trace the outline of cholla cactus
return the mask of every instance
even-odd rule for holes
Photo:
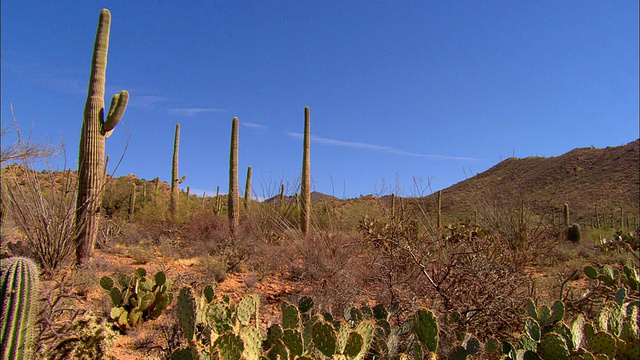
[[[32,342],[39,287],[39,269],[33,260],[22,257],[14,257],[7,259],[3,259],[1,264],[2,274],[0,286],[2,290],[1,344],[0,353],[0,359],[31,359],[33,355]]]
[[[85,263],[92,257],[98,231],[102,190],[104,183],[104,170],[105,142],[121,119],[125,111],[129,96],[128,92],[124,90],[113,96],[110,107],[105,120],[104,100],[107,57],[110,29],[111,15],[107,9],[103,9],[100,14],[93,55],[87,100],[85,106],[79,151],[77,208],[75,224],[78,235],[76,239],[76,254],[77,262],[80,266]]]

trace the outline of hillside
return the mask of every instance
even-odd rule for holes
[[[618,217],[621,205],[627,216],[638,216],[640,193],[639,165],[640,161],[640,139],[626,145],[599,149],[593,148],[578,148],[560,156],[547,158],[540,157],[510,158],[483,172],[443,190],[442,211],[446,213],[472,215],[477,208],[479,210],[488,205],[509,206],[516,209],[523,200],[536,213],[549,212],[553,209],[560,211],[564,203],[570,204],[572,219],[579,222],[588,222],[595,214],[594,204],[598,205],[599,213],[606,211],[607,219],[613,210]],[[435,193],[427,197],[427,203],[435,204]]]

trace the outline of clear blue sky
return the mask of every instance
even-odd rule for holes
[[[398,192],[405,195],[415,195],[414,178],[419,179],[426,194],[454,184],[491,167],[510,156],[558,156],[574,148],[617,146],[638,139],[638,0],[520,1],[55,1],[3,0],[1,6],[2,95],[1,102],[2,127],[11,125],[9,103],[13,105],[24,132],[33,126],[33,138],[65,141],[67,167],[76,168],[79,138],[98,15],[103,6],[111,10],[112,22],[107,74],[107,107],[112,94],[127,88],[131,96],[125,116],[106,143],[112,170],[129,137],[129,145],[115,176],[133,173],[142,178],[169,181],[175,123],[181,123],[180,173],[188,176],[182,187],[211,194],[218,184],[227,193],[229,138],[232,117],[240,118],[240,179],[243,186],[247,166],[253,166],[253,190],[261,197],[277,194],[280,183],[297,184],[300,175],[304,105],[311,107],[311,152],[313,189],[341,197]],[[62,158],[53,167],[63,167]]]

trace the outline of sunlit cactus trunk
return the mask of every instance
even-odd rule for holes
[[[307,235],[310,227],[311,201],[311,186],[310,163],[310,110],[307,105],[304,110],[305,119],[304,121],[303,156],[302,174],[301,191],[301,228],[304,235]]]
[[[172,163],[172,176],[171,181],[170,204],[170,215],[173,220],[175,220],[177,216],[178,209],[179,191],[179,184],[185,180],[186,176],[184,174],[182,178],[179,178],[179,153],[180,131],[180,125],[178,122],[176,125],[174,141],[174,145]]]
[[[7,259],[3,259],[1,266],[0,288],[2,289],[2,308],[0,342],[0,359],[33,359],[33,337],[39,297],[39,269],[32,259],[20,257],[14,257]]]
[[[250,165],[247,170],[247,175],[245,187],[244,201],[244,205],[245,209],[248,209],[250,204],[249,205],[251,198],[251,184],[252,172],[252,168]]]
[[[111,17],[108,9],[103,9],[100,14],[93,55],[89,85],[79,148],[77,210],[76,208],[75,226],[78,235],[76,239],[76,260],[79,266],[85,263],[92,258],[98,230],[100,215],[101,196],[104,183],[104,170],[105,140],[112,132],[121,119],[125,111],[129,96],[128,92],[124,90],[113,96],[110,107],[105,119],[104,99],[107,59]]]
[[[228,203],[228,211],[229,227],[231,235],[235,236],[237,228],[239,224],[239,196],[238,173],[238,141],[239,137],[238,130],[238,117],[233,117],[232,124],[230,147],[230,159],[229,180]]]

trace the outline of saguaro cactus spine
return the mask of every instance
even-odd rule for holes
[[[232,120],[232,125],[230,147],[230,158],[229,181],[228,206],[228,212],[229,226],[232,236],[235,236],[239,221],[239,198],[238,175],[238,141],[239,137],[238,130],[238,118],[234,117]]]
[[[177,122],[175,130],[174,145],[172,163],[171,193],[170,194],[170,214],[173,220],[176,218],[178,210],[179,190],[179,184],[185,180],[186,174],[179,178],[179,152],[180,130],[180,124]]]
[[[310,226],[311,200],[311,188],[310,159],[310,109],[307,105],[304,109],[304,127],[303,150],[303,163],[302,168],[301,191],[301,228],[304,235],[308,233]]]
[[[112,97],[111,103],[105,120],[104,98],[108,47],[110,31],[111,15],[107,9],[103,9],[100,14],[93,54],[90,78],[79,147],[78,178],[78,192],[76,206],[75,226],[77,230],[76,245],[76,262],[81,265],[88,261],[92,256],[97,235],[100,215],[101,193],[104,182],[104,170],[105,142],[121,119],[125,111],[129,96],[128,92],[124,90]]]
[[[31,359],[33,355],[32,345],[35,317],[37,309],[39,278],[38,279],[39,269],[33,260],[21,257],[15,257],[2,260],[2,276],[0,280],[0,286],[2,290],[1,344],[0,353],[0,359]]]
[[[247,170],[247,175],[245,187],[244,200],[244,205],[245,209],[248,209],[250,200],[251,198],[251,184],[252,172],[252,168],[250,165]]]

